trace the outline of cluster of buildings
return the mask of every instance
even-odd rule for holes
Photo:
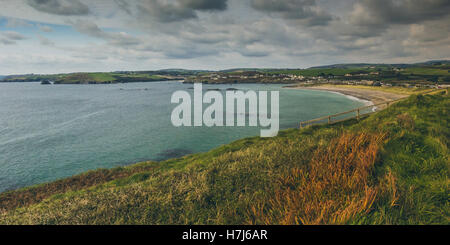
[[[336,84],[355,85],[374,86],[385,87],[398,86],[410,88],[427,87],[435,87],[434,83],[430,83],[429,81],[417,79],[414,80],[410,79],[407,82],[404,78],[396,76],[383,76],[383,72],[377,71],[350,73],[339,75],[328,74],[328,75],[322,73],[315,76],[307,76],[285,73],[280,71],[276,72],[252,71],[234,71],[232,72],[218,72],[204,73],[188,77],[185,80],[186,83],[194,83],[198,82],[205,83],[279,83],[290,84],[297,83],[306,85],[323,84]],[[396,68],[395,71],[402,71]]]
[[[192,82],[215,83],[224,83],[247,82],[256,82],[289,83],[302,81],[306,78],[303,76],[291,74],[273,74],[258,72],[250,71],[245,72],[241,72],[227,73],[218,72],[199,75],[190,77],[185,80],[185,82]]]

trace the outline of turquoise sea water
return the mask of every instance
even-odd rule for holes
[[[192,91],[193,84],[183,84],[179,82],[155,82],[106,85],[50,85],[44,86],[37,83],[0,83],[0,192],[51,181],[98,168],[110,168],[147,160],[162,160],[192,153],[207,151],[218,146],[249,136],[258,136],[261,128],[249,127],[185,127],[175,128],[170,121],[172,111],[177,105],[170,103],[172,92],[180,90]],[[204,85],[203,90],[234,88],[248,90],[280,91],[280,127],[283,129],[295,127],[302,121],[363,106],[363,101],[353,100],[343,95],[321,91],[285,89],[280,85],[245,84],[247,85]]]

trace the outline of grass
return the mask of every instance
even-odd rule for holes
[[[113,179],[106,179],[87,185],[79,184],[64,190],[50,191],[52,184],[42,185],[0,195],[2,203],[6,195],[20,205],[14,205],[0,212],[0,224],[449,224],[450,167],[449,162],[449,117],[450,99],[444,95],[412,95],[411,97],[360,121],[354,120],[332,125],[312,126],[301,130],[295,129],[281,131],[278,137],[264,139],[256,137],[240,140],[205,153],[201,153],[157,163],[143,163],[129,168],[140,166],[153,167],[138,169]],[[45,197],[32,202],[21,202],[24,192],[39,193]],[[82,182],[90,182],[97,177],[94,173],[83,175]]]
[[[377,196],[381,194],[382,186],[372,183],[375,181],[371,177],[377,155],[382,141],[386,137],[383,133],[373,134],[362,133],[358,134],[345,134],[340,137],[333,139],[327,147],[319,147],[312,155],[309,165],[294,167],[280,178],[276,187],[274,196],[270,197],[268,201],[257,200],[250,210],[250,224],[331,224],[345,224],[369,212]]]
[[[125,74],[110,72],[90,72],[85,73],[72,73],[68,74],[48,75],[31,75],[17,76],[7,79],[7,81],[32,81],[49,80],[54,81],[58,84],[82,84],[93,83],[98,84],[128,82],[156,81],[160,80],[164,80],[164,77],[158,75],[144,74]]]
[[[102,169],[91,171],[68,178],[27,188],[16,191],[11,191],[0,194],[0,211],[5,211],[14,209],[19,207],[26,206],[37,203],[53,195],[62,193],[84,189],[117,179],[128,177],[138,172],[153,170],[156,170],[157,165],[151,162],[144,162],[142,163],[127,167],[120,167],[112,169]]]
[[[61,84],[70,83],[93,83],[91,82],[99,83],[112,82],[116,80],[114,76],[110,73],[75,73],[71,74],[66,74],[59,77],[56,81],[56,82]]]
[[[434,68],[428,67],[414,67],[412,68],[408,68],[404,69],[401,73],[407,75],[411,74],[414,75],[435,75],[450,76],[449,70],[447,69],[439,69],[439,67]]]
[[[308,77],[312,77],[324,75],[343,76],[346,74],[351,73],[368,73],[374,71],[375,71],[375,69],[359,68],[349,68],[345,69],[339,68],[308,68],[310,69],[298,70],[278,70],[269,72],[269,74],[288,74],[299,75]]]
[[[114,81],[115,79],[115,77],[110,73],[90,73],[88,74],[94,81],[99,82]]]

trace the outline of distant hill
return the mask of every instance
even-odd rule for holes
[[[234,68],[230,69],[220,70],[220,72],[228,73],[229,72],[241,72],[254,71],[258,71],[273,70],[273,69],[254,68]]]
[[[421,63],[417,63],[413,65],[450,65],[450,60],[432,60],[430,61],[423,62]]]
[[[360,68],[379,67],[390,67],[394,65],[390,64],[380,64],[362,63],[348,63],[346,64],[336,64],[321,66],[310,67],[309,69],[345,69]]]
[[[56,84],[105,84],[118,83],[141,82],[166,81],[169,80],[179,80],[178,74],[174,74],[167,72],[166,73],[160,72],[130,72],[125,71],[121,72],[111,72],[77,73],[61,74],[51,75],[38,75],[34,74],[28,75],[20,75],[8,76],[4,78],[1,82],[40,82],[44,80],[52,81]]]
[[[186,73],[190,73],[207,72],[212,72],[209,70],[192,70],[184,69],[173,68],[169,69],[162,69],[157,71],[160,72],[173,72]]]
[[[375,67],[377,68],[388,67],[392,67],[403,68],[420,66],[429,65],[450,65],[450,60],[433,60],[429,61],[409,64],[403,63],[391,64],[369,63],[351,63],[337,64],[311,67],[310,69],[324,69],[331,68],[342,69],[363,68]]]
[[[315,66],[308,68],[304,69],[292,68],[235,68],[229,69],[219,70],[219,72],[227,73],[244,72],[277,72],[284,71],[289,73],[293,71],[315,69],[357,69],[376,68],[374,69],[383,68],[406,68],[426,66],[431,66],[450,65],[450,60],[433,60],[429,61],[409,64],[403,63],[392,64],[376,63],[349,63],[335,64],[319,66]]]
[[[163,79],[181,79],[192,76],[204,75],[204,73],[213,73],[217,72],[224,73],[262,73],[271,75],[276,74],[288,74],[299,75],[308,77],[315,76],[343,76],[347,74],[357,75],[355,74],[384,73],[374,76],[364,77],[364,79],[376,79],[381,80],[392,79],[404,81],[417,81],[421,80],[426,81],[438,81],[448,83],[450,77],[449,73],[450,69],[450,60],[432,60],[424,62],[412,64],[385,64],[363,63],[357,63],[337,64],[321,66],[317,66],[305,69],[293,68],[234,68],[215,71],[209,70],[193,70],[177,68],[164,69],[153,71],[127,71],[105,72],[76,73],[47,75],[39,74],[31,74],[4,76],[0,76],[0,82],[37,82],[44,80],[60,81],[59,83],[111,83],[141,81],[154,81]]]

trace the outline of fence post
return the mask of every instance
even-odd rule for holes
[[[303,128],[303,122],[300,122],[300,129]]]
[[[331,124],[331,116],[329,116],[328,119],[328,124]]]
[[[357,112],[357,119],[359,122],[360,118],[360,110],[358,107]]]

